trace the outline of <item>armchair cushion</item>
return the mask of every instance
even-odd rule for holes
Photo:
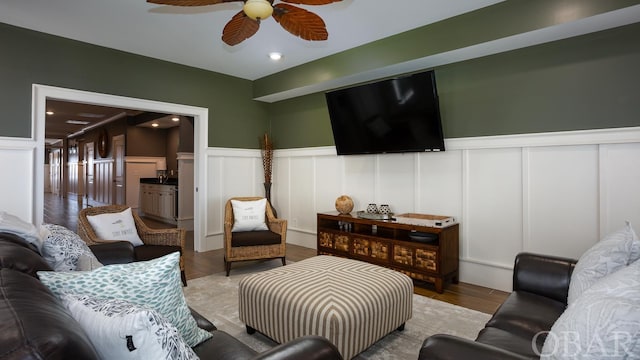
[[[268,227],[265,221],[266,203],[268,201],[264,198],[259,200],[249,201],[231,200],[232,208],[233,208],[234,222],[232,232],[241,232],[263,230],[268,230]]]
[[[125,240],[130,242],[135,246],[144,245],[138,234],[134,220],[131,212],[131,208],[128,208],[123,211],[118,213],[107,213],[96,215],[88,215],[87,219],[98,237],[104,240]]]
[[[270,245],[281,244],[281,235],[268,230],[261,230],[258,231],[232,232],[231,246],[234,247],[247,246]]]
[[[126,241],[112,241],[114,242],[101,243],[88,246],[101,263],[105,265],[130,263],[136,261],[135,254],[135,249],[131,243]]]
[[[182,252],[181,246],[159,245],[142,245],[134,247],[134,251],[135,257],[137,261],[145,261],[150,260],[164,256],[174,252]]]

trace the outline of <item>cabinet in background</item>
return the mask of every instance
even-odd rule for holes
[[[349,214],[343,215],[336,212],[317,213],[317,254],[325,254],[356,259],[386,267],[402,272],[417,280],[433,283],[437,292],[442,293],[444,282],[448,280],[454,283],[458,283],[459,259],[459,225],[452,220],[444,225],[426,219],[447,218],[433,215],[411,214],[396,215],[398,220],[374,220],[356,217]],[[416,234],[426,234],[430,237],[428,241],[415,241]]]
[[[144,216],[161,221],[173,224],[177,224],[176,217],[177,219],[176,209],[177,205],[176,192],[177,189],[175,185],[159,184],[150,184],[140,183],[140,210]]]

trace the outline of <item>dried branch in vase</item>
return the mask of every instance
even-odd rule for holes
[[[261,149],[263,165],[265,183],[271,183],[272,175],[273,150],[273,144],[269,138],[267,133],[265,133],[263,138],[261,141]]]

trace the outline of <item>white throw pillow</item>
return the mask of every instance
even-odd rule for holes
[[[630,263],[632,252],[631,252],[635,234],[628,222],[625,227],[605,237],[585,252],[579,259],[572,274],[568,292],[568,304],[573,303],[583,292],[600,279],[626,266]]]
[[[61,300],[76,321],[78,321],[87,334],[102,359],[153,359],[184,360],[199,359],[193,351],[182,339],[177,329],[153,309],[122,300],[94,298],[89,296],[64,295]]]
[[[636,358],[640,352],[640,262],[635,262],[625,268],[603,278],[594,284],[581,295],[575,302],[570,305],[554,324],[545,341],[542,351],[541,359],[619,359]]]
[[[74,232],[63,226],[52,224],[43,224],[43,228],[47,229],[48,234],[43,243],[41,251],[43,257],[48,264],[56,271],[72,271],[76,270],[80,271],[89,270],[93,267],[97,267],[102,266],[93,253],[83,240]]]
[[[253,201],[247,201],[231,200],[234,217],[234,224],[232,228],[232,232],[254,231],[259,230],[268,230],[268,227],[265,221],[266,201],[266,197],[262,199]]]
[[[92,271],[80,272],[61,272],[41,271],[37,273],[42,283],[50,289],[56,296],[61,297],[66,294],[85,295],[97,298],[125,300],[136,304],[150,307],[163,316],[180,331],[181,336],[189,346],[194,346],[209,338],[211,334],[204,330],[199,328],[186,303],[182,289],[182,284],[179,265],[180,252],[175,252],[153,260],[104,266]]]
[[[91,216],[86,216],[93,229],[98,237],[103,240],[114,241],[129,241],[135,246],[144,245],[138,234],[133,217],[131,212],[131,208],[129,208],[119,213],[108,213]]]

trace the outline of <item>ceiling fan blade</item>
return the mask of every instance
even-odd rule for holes
[[[229,2],[237,2],[243,0],[147,0],[148,3],[158,4],[162,5],[183,6],[203,6]]]
[[[317,15],[307,10],[286,4],[280,3],[274,6],[274,10],[273,17],[283,28],[292,34],[306,40],[315,41],[324,40],[328,40],[328,33],[324,21]]]
[[[233,46],[238,44],[255,34],[259,28],[259,22],[246,16],[243,11],[240,11],[226,24],[223,30],[222,41],[229,45]]]
[[[281,1],[294,4],[313,5],[323,5],[341,1],[343,0],[281,0]]]

